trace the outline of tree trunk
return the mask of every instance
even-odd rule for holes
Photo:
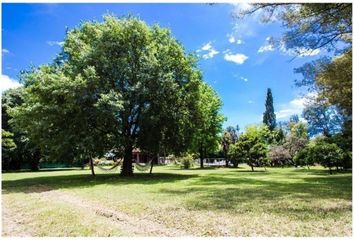
[[[91,156],[89,160],[90,164],[90,167],[92,176],[95,176],[94,166],[92,157]]]
[[[151,165],[149,174],[152,174],[153,164],[154,166],[154,160],[155,160],[154,158],[151,162]],[[158,162],[158,158],[157,156],[157,160]]]
[[[332,174],[332,170],[330,166],[329,169],[329,173]]]
[[[229,162],[228,158],[227,153],[225,150],[224,153],[225,159],[226,167],[229,167]]]
[[[32,158],[30,163],[30,167],[31,171],[38,171],[39,169],[40,154],[40,150],[36,149],[32,155]]]
[[[254,172],[254,168],[252,164],[251,166],[252,172]]]
[[[124,157],[120,175],[123,176],[133,176],[133,172],[132,157],[132,153],[133,147],[131,146],[126,146],[125,149]]]
[[[201,150],[199,154],[200,156],[200,168],[204,168],[203,163],[204,156],[203,155],[203,151]]]

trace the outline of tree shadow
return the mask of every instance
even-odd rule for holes
[[[244,213],[250,211],[256,212],[260,211],[280,215],[291,216],[295,219],[299,219],[325,217],[329,214],[343,214],[351,211],[351,205],[339,206],[324,206],[323,203],[318,203],[318,200],[327,200],[333,203],[344,200],[347,203],[352,200],[352,177],[347,175],[323,176],[324,177],[298,178],[302,181],[293,182],[289,181],[276,181],[276,178],[266,180],[262,179],[223,177],[210,175],[194,179],[189,185],[184,188],[175,189],[167,188],[157,190],[161,193],[171,195],[190,196],[184,202],[184,207],[193,210],[224,210],[237,213]]]
[[[151,174],[145,173],[137,173],[131,177],[121,177],[118,173],[112,174],[98,174],[94,177],[86,173],[87,174],[83,174],[52,176],[35,176],[27,178],[12,180],[2,180],[2,189],[3,194],[15,193],[22,192],[26,193],[41,192],[58,189],[66,189],[90,187],[103,184],[110,185],[115,185],[144,184],[148,184],[171,183],[196,177],[199,176],[191,174],[185,175],[169,173],[155,173]]]
[[[45,172],[50,172],[67,171],[72,171],[83,170],[79,167],[75,167],[71,168],[42,168],[38,171],[33,171],[29,169],[13,170],[9,170],[1,172],[3,173],[9,174],[18,173],[28,173]]]

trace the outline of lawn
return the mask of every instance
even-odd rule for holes
[[[352,172],[329,175],[328,170],[318,167],[311,169],[279,168],[260,168],[254,173],[245,165],[241,165],[238,169],[226,168],[182,170],[175,166],[155,166],[153,175],[138,173],[134,177],[122,178],[116,174],[98,173],[97,177],[91,177],[89,170],[72,170],[8,173],[2,174],[2,216],[4,236],[352,236]]]

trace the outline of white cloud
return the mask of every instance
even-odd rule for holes
[[[291,49],[286,49],[285,44],[283,41],[280,44],[280,51],[287,55],[294,56],[304,57],[309,56],[314,56],[319,54],[320,53],[320,49],[308,49],[304,47],[300,47]]]
[[[211,43],[212,42],[209,42],[205,44],[200,48],[202,49],[198,49],[197,52],[203,52],[204,54],[202,56],[203,59],[208,59],[212,58],[220,52],[216,50],[215,50]]]
[[[295,98],[288,103],[284,104],[281,105],[279,111],[275,112],[277,119],[281,119],[288,118],[292,115],[296,114],[301,115],[303,110],[310,99],[315,97],[318,95],[314,92],[311,92],[306,95],[307,96],[299,97]]]
[[[211,49],[209,52],[201,56],[205,59],[207,59],[212,58],[219,53],[219,52],[214,49]]]
[[[250,4],[245,2],[242,2],[238,3],[232,3],[233,7],[234,6],[236,11],[244,11],[248,10],[253,6]]]
[[[241,76],[240,79],[246,82],[248,81],[248,79],[244,77]]]
[[[250,104],[254,103],[254,101],[250,100],[247,102]]]
[[[7,54],[11,52],[7,49],[2,49],[2,54]]]
[[[272,41],[272,39],[269,35],[265,40],[266,41],[264,45],[259,48],[257,52],[260,53],[271,51],[274,51],[275,49],[274,44],[270,41]]]
[[[62,41],[47,41],[47,44],[50,46],[58,46],[62,47],[64,44],[64,42]]]
[[[258,49],[258,51],[256,52],[261,53],[269,51],[273,51],[275,50],[273,45],[271,44],[267,44],[262,46]]]
[[[230,33],[232,34],[227,34],[228,41],[231,43],[235,43],[239,45],[245,43],[240,39],[238,39],[236,38],[234,33]]]
[[[6,75],[2,74],[0,84],[0,91],[2,92],[8,89],[15,88],[21,86],[21,84],[17,81],[13,79]]]
[[[212,47],[211,42],[210,42],[206,43],[206,44],[202,46],[201,50],[207,51],[211,49],[212,49]]]
[[[249,57],[245,55],[240,53],[234,54],[233,54],[229,51],[227,51],[224,56],[224,58],[226,61],[230,61],[235,63],[238,64],[243,64],[248,58]]]

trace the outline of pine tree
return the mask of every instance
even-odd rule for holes
[[[266,109],[264,113],[263,114],[263,123],[268,126],[268,127],[272,132],[276,126],[276,116],[274,112],[273,101],[272,93],[270,88],[268,88],[267,91],[266,103],[265,104]]]

